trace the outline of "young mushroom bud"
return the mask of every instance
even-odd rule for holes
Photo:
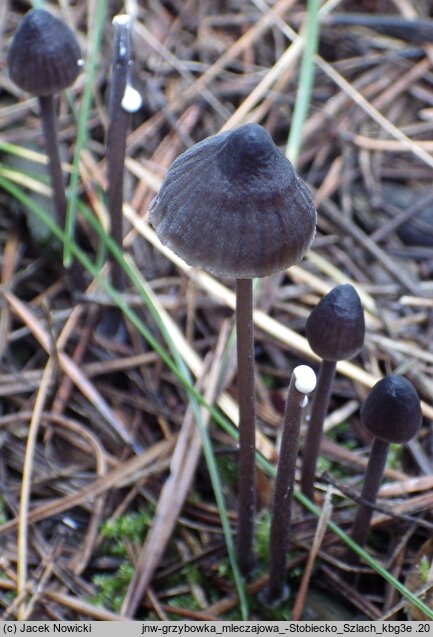
[[[43,9],[33,9],[28,12],[21,22],[15,34],[8,52],[7,61],[10,77],[20,88],[38,97],[39,105],[53,191],[54,202],[60,225],[64,229],[66,217],[66,197],[58,143],[54,95],[68,87],[74,82],[81,70],[82,64],[80,49],[75,36],[68,26]]]
[[[359,296],[353,286],[349,284],[342,284],[335,287],[324,296],[310,314],[306,323],[306,335],[311,349],[322,359],[335,362],[350,359],[357,355],[363,347],[365,332],[364,314]]]
[[[374,437],[386,443],[404,444],[413,438],[420,428],[422,416],[419,397],[411,382],[402,376],[394,374],[387,376],[378,382],[370,391],[361,409],[361,419],[364,426]]]
[[[12,80],[23,90],[37,96],[52,95],[61,91],[73,84],[81,69],[80,64],[81,54],[77,39],[69,27],[44,9],[33,9],[28,12],[21,22],[15,34],[7,57],[9,73]]]
[[[265,276],[289,267],[300,260],[307,251],[315,235],[316,211],[307,188],[297,175],[292,165],[275,145],[271,137],[263,127],[255,124],[247,124],[234,130],[213,136],[195,145],[175,160],[150,208],[150,221],[162,243],[170,248],[190,265],[199,266],[218,276],[236,277],[236,313],[237,335],[239,416],[239,503],[237,539],[240,568],[245,575],[252,570],[255,505],[255,422],[254,399],[254,361],[252,315],[252,278]]]
[[[354,287],[349,284],[343,284],[335,287],[323,297],[309,315],[306,325],[306,334],[310,347],[318,356],[322,358],[317,389],[313,403],[310,421],[304,446],[301,482],[302,491],[309,499],[313,499],[315,470],[320,448],[324,418],[328,407],[333,379],[334,379],[337,361],[352,358],[359,353],[363,346],[365,333],[364,314],[360,299]]]
[[[351,535],[353,540],[361,546],[365,545],[373,512],[373,508],[383,475],[390,443],[403,444],[412,439],[417,433],[421,425],[422,419],[420,400],[415,389],[410,381],[399,375],[389,375],[378,382],[370,391],[361,409],[361,420],[363,425],[374,437],[361,494],[361,503],[358,507],[353,524]],[[351,551],[349,559],[353,564],[358,558]]]

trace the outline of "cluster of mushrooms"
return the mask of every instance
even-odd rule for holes
[[[209,137],[186,151],[175,160],[150,208],[150,221],[162,243],[192,266],[198,266],[217,276],[232,277],[236,280],[237,381],[239,410],[239,470],[237,543],[239,567],[247,578],[255,568],[254,541],[256,509],[256,489],[255,400],[252,280],[288,269],[302,259],[315,237],[316,210],[308,189],[264,128],[256,124],[246,124],[236,129]],[[302,454],[301,490],[308,497],[314,500],[314,482],[324,419],[327,412],[337,362],[357,355],[363,347],[365,330],[363,307],[352,285],[344,284],[331,289],[311,312],[306,324],[306,335],[312,351],[321,359],[318,381],[311,367],[302,364],[292,371],[282,426],[281,444],[274,492],[270,538],[269,580],[261,600],[270,605],[277,605],[288,596],[286,558],[289,541],[291,509],[301,424],[308,394],[315,391]],[[36,9],[26,14],[14,37],[8,56],[9,75],[19,87],[38,97],[59,226],[64,227],[66,218],[66,197],[57,141],[54,95],[74,82],[82,66],[80,50],[74,35],[67,26],[44,10]],[[379,381],[369,393],[361,409],[361,421],[374,437],[360,500],[352,530],[352,537],[361,547],[366,542],[375,500],[381,481],[390,443],[406,443],[418,432],[422,418],[419,398],[411,383],[400,375],[390,375]],[[108,192],[112,236],[121,245],[122,233],[123,170],[128,113],[140,107],[140,99],[130,85],[130,24],[126,15],[115,18],[115,55],[109,107],[109,125],[107,146]],[[118,288],[123,289],[122,272],[112,262],[112,281]],[[353,562],[355,553],[350,553],[348,560]]]

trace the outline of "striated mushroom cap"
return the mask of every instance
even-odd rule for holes
[[[321,358],[328,361],[346,360],[352,358],[359,353],[363,346],[365,333],[364,313],[359,296],[354,287],[349,284],[343,284],[335,287],[323,297],[311,312],[306,323],[306,336],[312,350]]]
[[[292,165],[276,147],[271,137],[263,127],[255,124],[247,124],[236,129],[207,138],[179,156],[171,166],[157,196],[151,204],[150,220],[161,242],[192,266],[199,266],[218,276],[232,276],[238,278],[262,277],[284,269],[299,261],[307,251],[314,237],[316,221],[316,211],[308,189],[297,175]]]
[[[406,443],[415,436],[421,426],[422,416],[420,400],[414,387],[410,381],[399,375],[394,374],[381,379],[370,391],[361,409],[361,420],[366,429],[377,438],[388,443]]]
[[[9,50],[7,60],[10,77],[20,88],[37,96],[50,95],[65,89],[73,83],[81,70],[80,64],[81,54],[77,39],[68,26],[48,12],[42,9],[32,9],[25,15],[16,32]]]

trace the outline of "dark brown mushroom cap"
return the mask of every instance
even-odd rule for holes
[[[192,147],[177,158],[170,168],[158,194],[150,207],[150,220],[160,240],[190,265],[202,267],[216,275],[246,278],[265,276],[284,269],[299,261],[309,248],[315,233],[316,211],[309,191],[297,175],[292,165],[276,147],[271,137],[263,127],[255,124],[247,124],[234,130],[210,137]]]
[[[388,443],[406,443],[415,436],[421,426],[422,416],[420,400],[415,389],[410,381],[399,375],[389,375],[379,381],[370,391],[361,409],[361,420],[366,429],[377,438]]]
[[[346,360],[352,358],[359,353],[363,346],[365,333],[365,325],[363,308],[358,294],[353,286],[349,284],[343,284],[335,287],[325,295],[311,312],[306,323],[306,335],[311,349],[319,356],[325,360],[330,361]]]
[[[38,96],[54,94],[68,87],[74,82],[80,71],[80,63],[81,55],[79,46],[75,36],[68,26],[43,9],[33,9],[26,14],[20,24],[15,34],[10,47],[7,60],[10,77],[22,89]]]

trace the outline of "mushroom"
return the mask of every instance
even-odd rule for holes
[[[169,170],[158,195],[151,204],[150,221],[161,241],[191,266],[199,266],[218,276],[234,277],[236,281],[236,306],[239,418],[239,502],[237,540],[239,565],[243,573],[248,574],[254,566],[253,550],[255,506],[255,441],[254,362],[252,308],[252,278],[265,276],[286,268],[299,261],[307,251],[315,235],[316,213],[309,191],[297,175],[293,167],[276,146],[267,131],[257,124],[246,124],[236,129],[210,137],[192,147],[176,159]]]
[[[291,513],[296,464],[302,413],[308,401],[307,395],[315,389],[316,383],[316,376],[313,370],[308,365],[300,365],[293,370],[284,412],[282,434],[277,472],[274,491],[270,535],[270,565],[268,585],[261,596],[261,600],[266,604],[275,607],[289,597],[289,589],[286,583],[286,557],[289,540]]]
[[[364,314],[360,299],[354,287],[349,284],[343,284],[335,287],[323,297],[309,315],[306,325],[306,336],[311,348],[322,360],[320,367],[317,388],[313,402],[311,414],[303,450],[301,481],[301,490],[308,498],[313,499],[315,470],[320,448],[324,419],[328,408],[332,384],[335,374],[337,361],[353,358],[363,347],[365,332]]]
[[[24,17],[17,29],[8,52],[7,62],[10,78],[22,89],[38,97],[39,105],[53,191],[54,204],[61,227],[65,228],[66,212],[66,197],[58,143],[54,95],[68,87],[74,82],[82,67],[81,53],[76,37],[67,25],[43,9],[32,9]]]
[[[131,113],[137,111],[142,103],[140,94],[130,85],[131,61],[131,18],[127,15],[118,15],[113,18],[114,32],[114,56],[109,99],[109,123],[107,135],[107,151],[106,155],[108,188],[107,195],[110,217],[110,228],[111,236],[121,247],[123,238],[122,220],[124,169],[126,145],[126,137]],[[124,277],[122,268],[110,252],[109,259],[111,266],[112,285],[121,291],[124,287]]]
[[[352,527],[351,536],[354,541],[362,547],[366,541],[373,512],[373,508],[384,472],[389,447],[390,443],[403,444],[412,439],[417,433],[421,425],[422,419],[420,400],[414,387],[410,381],[399,375],[393,374],[381,379],[370,391],[361,409],[361,420],[363,425],[374,437],[365,474],[361,495],[361,503],[358,507]],[[354,563],[358,559],[356,553],[350,552],[349,562]]]

